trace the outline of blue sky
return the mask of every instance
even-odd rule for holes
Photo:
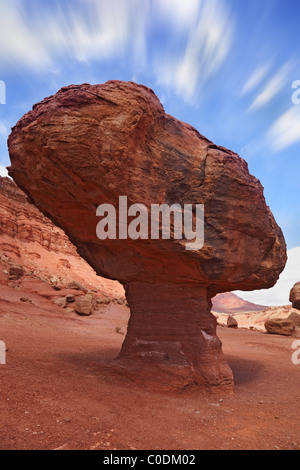
[[[300,105],[292,104],[292,83],[300,78],[300,0],[133,0],[0,0],[0,78],[6,85],[6,103],[0,105],[0,174],[5,174],[5,166],[9,165],[6,140],[11,128],[33,104],[54,93],[61,87],[73,83],[102,83],[110,79],[131,80],[150,86],[161,100],[167,113],[191,124],[215,143],[232,149],[248,162],[250,172],[259,178],[265,189],[265,197],[278,223],[282,228],[289,248],[289,282],[300,280],[298,269],[300,262],[300,187]],[[271,290],[243,295],[251,300],[271,303],[273,294]],[[287,282],[276,298],[277,303],[288,303]]]

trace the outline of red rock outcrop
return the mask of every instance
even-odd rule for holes
[[[8,245],[10,244],[6,237],[8,237],[13,240],[12,247],[12,252],[20,256],[18,242],[25,243],[31,242],[36,243],[47,250],[52,252],[70,254],[74,256],[78,256],[75,248],[71,243],[63,231],[57,227],[34,206],[28,203],[26,196],[10,178],[4,177],[0,177],[0,211],[1,215],[0,222],[0,250],[10,252]]]
[[[297,282],[293,287],[290,292],[290,294],[289,299],[292,304],[293,308],[300,310],[300,282]]]
[[[70,282],[70,289],[76,284],[84,283],[89,289],[93,289],[107,296],[112,300],[125,294],[121,284],[98,277],[93,270],[78,254],[75,247],[61,229],[57,227],[33,205],[28,203],[26,195],[10,178],[0,178],[0,284],[7,285],[8,281],[21,279],[20,269],[27,274],[17,288],[22,289],[22,284],[30,285],[35,290],[44,290],[43,281],[54,287],[58,285],[67,287]]]
[[[234,290],[248,290],[273,287],[286,263],[286,245],[282,234],[265,202],[262,186],[257,179],[249,174],[247,163],[233,152],[215,145],[190,126],[166,114],[161,104],[151,89],[131,83],[112,81],[102,85],[85,85],[64,87],[56,94],[36,105],[14,127],[8,141],[11,164],[9,173],[37,207],[65,231],[82,256],[100,275],[118,280],[124,285],[131,312],[127,334],[117,362],[145,384],[149,383],[174,388],[182,388],[195,383],[210,389],[232,390],[233,377],[222,352],[221,343],[216,335],[216,321],[211,312],[211,298],[218,293]],[[186,250],[186,240],[153,240],[149,239],[99,240],[96,235],[97,218],[96,209],[101,203],[110,203],[117,209],[119,196],[128,196],[128,205],[143,204],[149,209],[151,204],[205,204],[205,243],[202,249]]]

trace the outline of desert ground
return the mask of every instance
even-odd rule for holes
[[[21,303],[18,289],[0,285],[0,339],[6,343],[6,364],[0,365],[0,449],[65,450],[79,449],[88,450],[168,450],[277,449],[300,450],[300,436],[299,402],[300,394],[300,366],[292,363],[292,343],[296,338],[272,335],[247,329],[230,329],[219,325],[217,332],[223,344],[223,350],[234,373],[235,387],[233,395],[207,394],[195,387],[181,392],[151,392],[120,375],[111,367],[123,341],[130,310],[124,305],[110,303],[88,317],[80,316],[59,307],[32,291],[21,291],[28,300]]]

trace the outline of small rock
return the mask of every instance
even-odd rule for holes
[[[80,290],[84,292],[87,292],[87,290],[83,285],[76,281],[72,281],[67,285],[67,289],[78,290]]]
[[[291,336],[294,330],[295,330],[295,326],[293,322],[290,321],[285,319],[276,318],[274,319],[270,319],[265,322],[265,327],[266,331],[270,334],[274,334],[287,336]]]
[[[24,275],[24,270],[22,266],[13,264],[15,265],[11,265],[9,269],[9,279],[12,280],[17,280]]]
[[[103,299],[98,299],[100,298],[96,299],[96,303],[100,305],[105,304],[106,304],[106,305],[110,303],[110,299],[107,298]]]
[[[238,323],[236,319],[233,316],[229,315],[227,321],[227,327],[232,328],[236,328],[238,327]]]
[[[57,291],[60,291],[62,289],[60,285],[57,283],[51,283],[52,288]]]
[[[300,327],[300,314],[296,313],[297,312],[292,312],[287,319],[288,320],[292,322],[293,322],[296,327]]]
[[[293,287],[290,292],[290,294],[289,299],[293,306],[293,308],[300,310],[300,282],[297,282]]]
[[[75,308],[75,312],[80,315],[86,315],[88,316],[92,314],[92,312],[94,305],[95,301],[94,297],[90,294],[87,294],[87,295],[79,297],[76,302]]]
[[[28,297],[21,297],[20,300],[20,302],[28,302],[32,303],[32,300],[28,299]]]
[[[66,298],[62,297],[63,298],[58,298],[53,301],[55,304],[63,308],[66,308],[67,304],[67,302]]]

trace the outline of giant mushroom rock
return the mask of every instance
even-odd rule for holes
[[[122,371],[146,386],[164,389],[182,389],[194,383],[203,389],[229,391],[233,390],[233,377],[222,351],[221,343],[216,334],[216,319],[211,313],[211,298],[221,292],[270,288],[275,284],[286,263],[286,245],[281,231],[266,204],[260,182],[249,173],[247,163],[234,152],[215,145],[191,126],[167,115],[152,89],[130,82],[110,81],[100,85],[83,84],[64,87],[56,94],[35,105],[14,127],[8,141],[11,164],[9,174],[35,205],[70,237],[80,254],[101,276],[120,281],[124,286],[131,314],[126,337],[115,362]],[[205,212],[204,247],[186,250],[187,239],[174,239],[174,220],[170,239],[130,239],[99,239],[95,231],[100,218],[96,216],[96,207],[105,203],[113,205],[118,212],[119,196],[127,196],[128,206],[141,203],[148,208],[153,204],[193,204],[203,204]]]

